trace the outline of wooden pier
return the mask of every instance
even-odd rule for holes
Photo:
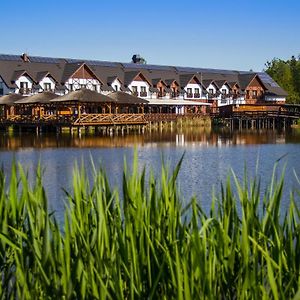
[[[246,104],[241,105],[232,105],[228,106],[220,107],[218,113],[211,114],[211,118],[215,121],[222,123],[233,129],[268,129],[285,128],[289,127],[300,119],[300,105],[282,104],[266,104],[260,105],[258,104],[254,105]]]

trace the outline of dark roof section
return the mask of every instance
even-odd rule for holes
[[[107,91],[111,92],[114,91],[113,87],[110,86],[106,84],[105,84],[101,86],[101,90],[103,91]]]
[[[126,93],[124,92],[118,91],[116,92],[115,92],[108,94],[108,97],[114,100],[118,103],[125,104],[146,104],[150,102],[146,100]]]
[[[176,79],[166,79],[164,80],[167,86],[170,86],[173,82],[177,82],[176,83],[178,86],[179,84]]]
[[[109,62],[93,60],[56,58],[36,56],[28,56],[29,62],[22,60],[21,55],[12,55],[0,54],[0,76],[8,88],[16,88],[16,85],[12,82],[12,78],[15,79],[17,75],[15,71],[19,72],[23,70],[27,72],[34,81],[38,82],[42,73],[49,72],[54,79],[59,83],[64,84],[67,77],[84,63],[95,75],[101,82],[105,84],[110,82],[112,77],[117,78],[126,85],[124,78],[128,81],[128,72],[142,72],[143,76],[151,83],[152,79],[162,78],[169,87],[171,82],[175,80],[179,84],[179,75],[197,74],[198,78],[201,78],[200,83],[203,80],[215,80],[213,81],[225,80],[229,83],[237,82],[240,88],[244,88],[250,81],[257,74],[262,83],[266,87],[279,87],[277,83],[266,73],[262,72],[250,72],[230,70],[199,68],[154,65],[128,64],[116,62]],[[273,89],[273,91],[277,91],[281,93],[280,89]]]
[[[14,71],[14,72],[12,76],[11,81],[11,82],[15,82],[17,80],[22,76],[25,74],[34,82],[35,82],[35,81],[32,75],[30,75],[28,71],[24,70],[18,70]]]
[[[214,83],[214,80],[212,79],[207,79],[209,80],[204,80],[202,81],[203,85],[206,89],[208,88],[210,84]]]
[[[29,104],[46,103],[50,103],[50,100],[58,97],[59,96],[54,93],[50,92],[43,92],[31,96],[25,97],[24,97],[21,99],[16,101],[15,103],[18,104]]]
[[[102,94],[95,92],[97,91],[92,91],[88,89],[83,89],[75,91],[74,91],[67,94],[63,96],[58,97],[54,99],[50,100],[50,102],[75,102],[88,103],[86,102],[93,103],[104,103],[115,102],[114,100]]]
[[[151,92],[159,92],[159,89],[154,87],[150,87],[149,90]]]
[[[117,77],[119,76],[114,75],[116,76],[108,76],[107,78],[107,82],[110,86],[115,80],[120,80],[118,81],[122,83],[122,81]]]
[[[279,87],[275,87],[268,84],[265,84],[267,89],[266,94],[269,95],[280,96],[284,97],[288,96],[288,94],[285,90],[278,86]]]
[[[125,71],[124,76],[124,85],[127,86],[139,75],[140,75],[145,78],[145,80],[149,83],[147,84],[151,85],[151,82],[150,82],[142,71]]]
[[[152,83],[155,87],[159,82],[162,82],[165,86],[166,84],[166,82],[161,78],[156,78],[152,79]]]
[[[65,65],[61,80],[60,82],[63,84],[79,69],[84,63],[85,62],[80,62],[76,63],[69,63],[65,64]]]
[[[200,79],[198,74],[196,73],[194,74],[180,74],[179,77],[180,85],[181,87],[185,87],[193,78],[196,78],[199,83],[201,84],[201,79]]]
[[[14,105],[15,101],[25,98],[26,98],[26,97],[19,94],[7,94],[9,95],[5,95],[1,97],[0,98],[0,105]]]
[[[227,81],[225,80],[215,80],[215,82],[219,89],[221,89],[223,85],[227,84],[228,85]]]
[[[256,73],[250,73],[248,74],[239,74],[238,77],[240,86],[242,90],[245,90],[251,82],[257,75]]]

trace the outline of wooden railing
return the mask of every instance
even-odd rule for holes
[[[2,122],[13,124],[30,124],[43,125],[52,124],[70,126],[83,126],[104,125],[108,125],[145,124],[147,123],[146,119],[144,114],[85,114],[80,116],[68,115],[45,115],[41,116],[23,115],[18,115],[10,116],[6,118],[2,118],[1,121]]]
[[[204,114],[202,113],[187,113],[183,114],[169,113],[148,113],[150,114],[145,114],[145,119],[149,122],[169,121],[174,121],[181,118],[200,118],[204,116]]]

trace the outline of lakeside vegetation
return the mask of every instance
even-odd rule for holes
[[[287,102],[292,103],[300,103],[300,55],[298,57],[292,56],[289,60],[284,60],[277,58],[272,59],[274,60],[266,62],[266,72],[284,89],[288,92]]]
[[[220,197],[213,197],[210,211],[206,213],[194,197],[184,208],[176,183],[181,161],[171,174],[162,165],[161,178],[155,179],[152,174],[146,177],[146,171],[138,172],[136,157],[131,171],[124,165],[122,191],[113,190],[109,183],[104,170],[94,170],[93,182],[88,181],[84,168],[74,168],[73,187],[67,198],[64,226],[59,225],[53,213],[49,213],[48,203],[42,182],[41,168],[37,169],[36,182],[31,187],[21,166],[13,165],[9,185],[6,181],[4,173],[0,171],[0,289],[1,299],[167,299],[294,299],[300,299],[300,227],[299,223],[300,211],[295,198],[291,193],[290,206],[285,215],[281,216],[281,205],[284,176],[277,180],[274,175],[265,196],[261,199],[259,179],[239,181],[233,174],[224,185]]]

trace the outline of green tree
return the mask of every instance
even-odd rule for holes
[[[299,57],[292,56],[290,60],[285,61],[281,59],[275,58],[270,62],[268,61],[266,64],[266,71],[281,87],[287,91],[289,95],[287,101],[291,103],[300,103],[300,62]]]

